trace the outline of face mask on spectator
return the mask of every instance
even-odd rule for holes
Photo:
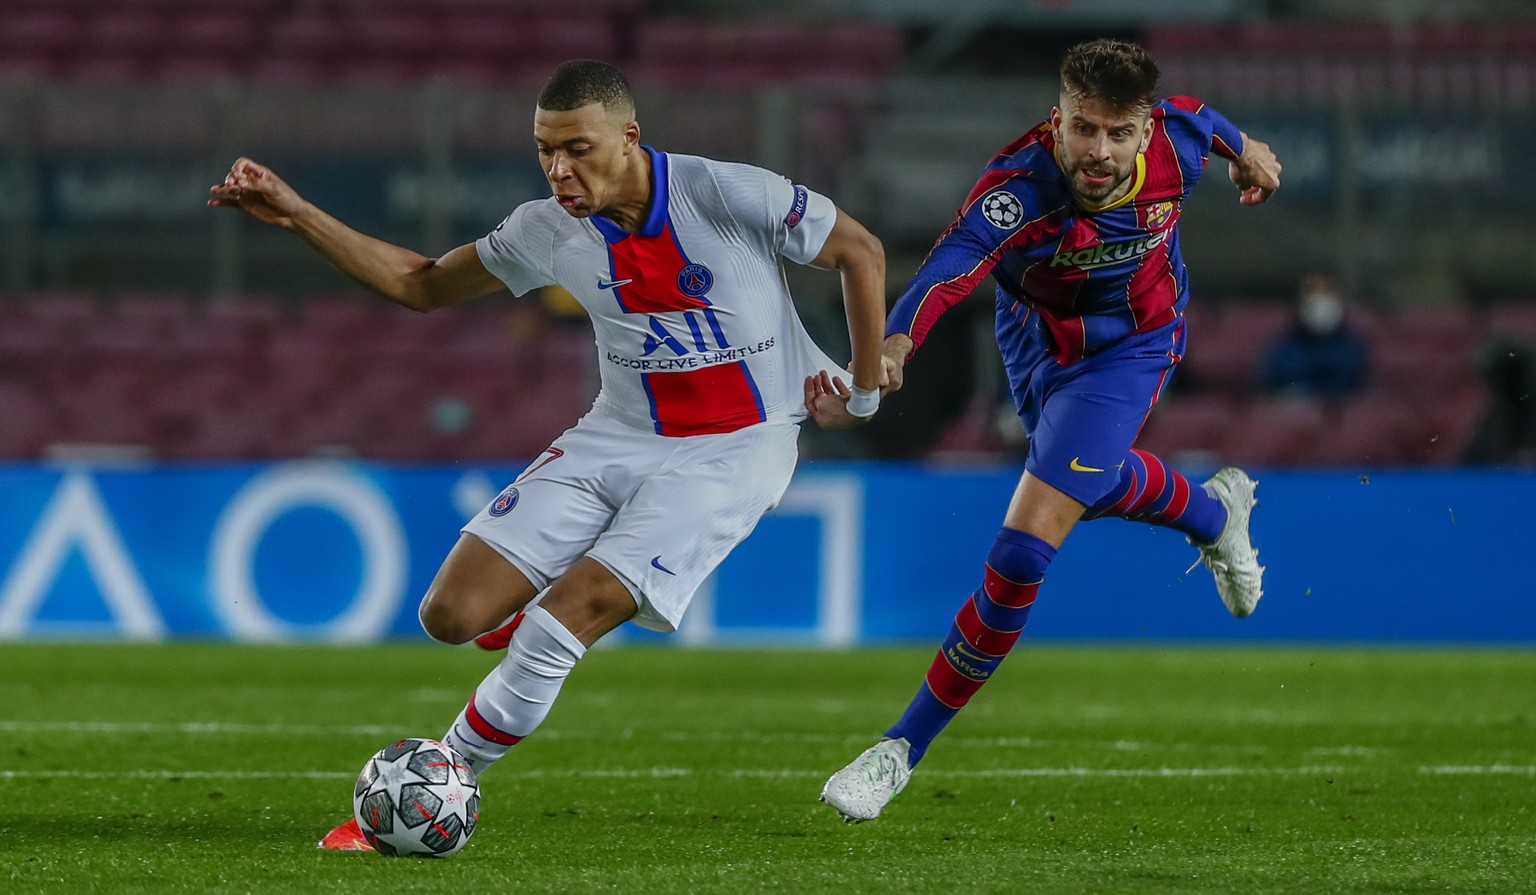
[[[1344,317],[1344,304],[1338,295],[1328,292],[1310,293],[1303,301],[1299,314],[1302,326],[1309,332],[1316,335],[1326,335],[1338,329]]]

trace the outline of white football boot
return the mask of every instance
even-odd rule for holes
[[[1237,617],[1245,617],[1251,614],[1262,596],[1262,580],[1264,569],[1257,561],[1258,552],[1252,545],[1249,531],[1251,511],[1256,504],[1255,493],[1257,482],[1241,469],[1227,466],[1219,471],[1202,485],[1205,491],[1224,505],[1229,515],[1223,530],[1215,542],[1204,546],[1189,540],[1201,553],[1191,570],[1203,562],[1213,575],[1219,595],[1230,612]]]
[[[866,750],[852,762],[829,778],[819,799],[837,810],[848,824],[876,819],[889,801],[902,791],[910,779],[911,771],[908,761],[910,743],[904,738],[882,740]]]

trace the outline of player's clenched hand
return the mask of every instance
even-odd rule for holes
[[[1251,138],[1244,134],[1244,150],[1240,157],[1229,164],[1229,177],[1240,191],[1240,202],[1246,206],[1266,202],[1279,187],[1282,167],[1268,143]]]
[[[913,349],[913,343],[910,337],[897,333],[886,337],[882,350],[882,364],[879,383],[882,396],[900,390],[904,383],[904,366]]]
[[[808,412],[814,421],[823,428],[842,428],[866,422],[867,418],[858,417],[848,412],[847,405],[853,391],[841,379],[830,376],[825,370],[816,375],[808,376],[805,381],[805,401]]]
[[[289,227],[293,219],[305,206],[305,201],[289,186],[269,169],[243,156],[235,162],[223,182],[210,188],[209,207],[225,207],[238,208],[260,221],[282,227]]]

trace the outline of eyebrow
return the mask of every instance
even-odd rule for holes
[[[1125,120],[1103,124],[1102,125],[1085,117],[1079,111],[1074,111],[1069,117],[1070,121],[1083,123],[1098,127],[1102,126],[1106,130],[1133,129],[1136,123],[1134,120]]]
[[[535,136],[536,143],[540,145],[552,145],[569,146],[576,143],[590,143],[594,141],[590,136],[583,134],[579,134],[557,144],[550,143]]]

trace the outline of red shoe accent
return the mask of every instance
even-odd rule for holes
[[[514,633],[525,617],[525,612],[520,610],[510,621],[501,627],[478,636],[474,640],[475,644],[482,649],[496,651],[507,649]]]
[[[321,850],[348,851],[374,851],[375,849],[370,845],[355,819],[350,819],[329,832],[324,838],[317,843],[317,848]]]

